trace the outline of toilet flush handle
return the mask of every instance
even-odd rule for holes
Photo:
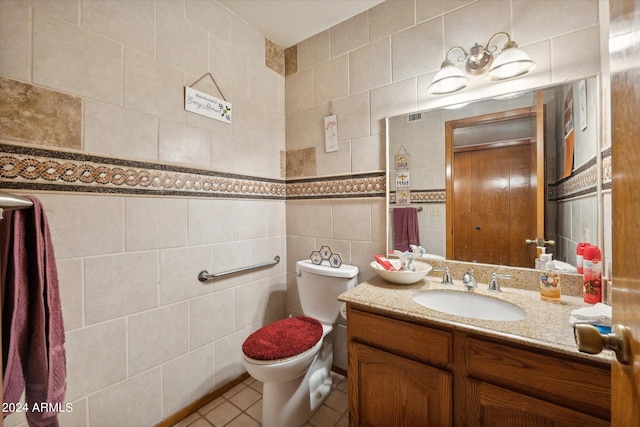
[[[302,273],[301,271],[296,271],[296,276],[299,277],[303,274]]]

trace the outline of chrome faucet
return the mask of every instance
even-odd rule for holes
[[[488,290],[492,292],[502,292],[502,291],[498,282],[498,278],[502,278],[509,279],[511,278],[511,275],[506,274],[502,274],[492,273],[492,276],[490,281]]]
[[[443,277],[441,283],[445,285],[453,285],[452,277],[451,276],[449,267],[445,267],[447,268],[434,268],[434,271],[444,271]]]
[[[469,290],[473,289],[477,287],[477,282],[473,274],[473,269],[471,269],[463,275],[462,279],[463,285],[467,287]]]

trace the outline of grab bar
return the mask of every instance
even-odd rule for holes
[[[217,273],[210,274],[207,270],[202,270],[198,275],[198,281],[204,282],[210,279],[217,278],[223,276],[239,273],[244,271],[256,269],[278,264],[280,262],[280,258],[277,254],[272,261],[262,263],[244,267],[229,270]]]

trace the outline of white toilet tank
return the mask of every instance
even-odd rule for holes
[[[303,313],[327,324],[334,324],[338,319],[341,302],[336,299],[341,294],[356,285],[359,270],[357,266],[343,264],[338,268],[333,268],[326,261],[319,265],[314,264],[309,260],[303,260],[296,263],[297,284]]]

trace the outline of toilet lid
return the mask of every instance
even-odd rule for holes
[[[322,324],[316,319],[306,316],[298,316],[298,317],[283,319],[270,324],[260,329],[249,336],[242,345],[242,350],[247,357],[258,360],[273,360],[286,358],[300,354],[312,348],[322,337],[323,331]]]

